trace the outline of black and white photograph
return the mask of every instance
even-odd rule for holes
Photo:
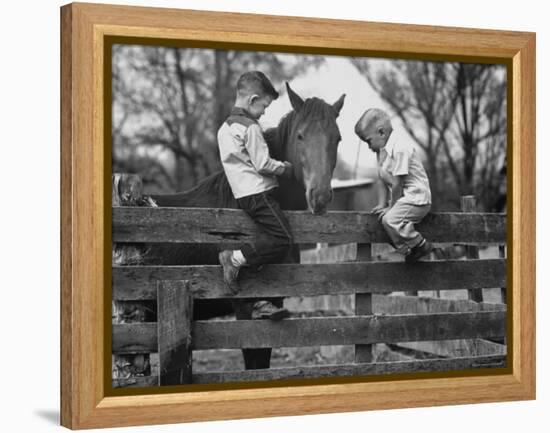
[[[147,388],[153,391],[167,385],[298,384],[308,380],[364,379],[433,373],[473,374],[507,369],[507,228],[508,72],[506,64],[295,53],[143,44],[139,42],[113,43],[108,68],[110,100],[106,99],[110,136],[112,196],[112,286],[109,299],[112,311],[112,389]]]

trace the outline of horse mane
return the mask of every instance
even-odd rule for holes
[[[290,134],[291,126],[296,115],[296,111],[290,111],[281,118],[277,127],[268,128],[264,133],[264,137],[268,145],[271,157],[281,161],[286,159],[286,146],[287,138]]]

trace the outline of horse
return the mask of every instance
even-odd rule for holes
[[[292,108],[280,121],[278,126],[265,131],[264,136],[268,145],[271,157],[278,160],[291,162],[293,166],[293,177],[288,179],[280,178],[276,196],[283,210],[308,210],[314,215],[324,214],[332,197],[331,180],[337,157],[337,149],[341,136],[336,121],[345,100],[345,93],[335,103],[330,104],[317,97],[303,99],[286,83],[287,92]],[[189,190],[177,193],[150,195],[159,206],[182,207],[239,208],[238,203],[234,197],[224,172],[220,171],[211,175]],[[150,255],[156,263],[166,265],[218,264],[218,252],[228,246],[202,244],[157,244],[150,247]],[[242,308],[235,308],[234,301],[228,299],[194,300],[194,321],[230,314],[234,311],[238,319],[250,319],[250,312]],[[242,349],[246,369],[269,368],[272,348],[262,349]],[[299,262],[299,250],[296,244],[284,262]],[[282,306],[283,301],[280,297],[271,299],[276,306]]]

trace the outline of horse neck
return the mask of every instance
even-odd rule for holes
[[[273,128],[267,129],[264,134],[265,139],[268,145],[271,157],[278,160],[284,161],[288,161],[295,164],[295,157],[290,138],[292,130],[292,123],[296,113],[293,111],[284,116],[278,126]]]
[[[295,153],[290,138],[292,130],[292,124],[296,112],[292,111],[283,118],[277,127],[266,130],[264,136],[269,148],[270,156],[275,159],[282,161],[288,161],[295,165],[298,163],[295,159]],[[302,184],[295,178],[289,179],[279,178],[278,200],[282,209],[289,210],[303,210],[307,208],[307,203],[305,199],[305,190]]]

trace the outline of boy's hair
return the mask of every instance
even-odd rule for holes
[[[260,96],[269,95],[274,99],[278,99],[279,93],[275,89],[267,76],[260,71],[253,71],[244,73],[240,76],[237,82],[237,95],[245,95],[256,94]]]
[[[355,131],[357,135],[361,136],[361,133],[373,127],[381,127],[388,131],[392,131],[393,129],[390,117],[387,112],[381,109],[377,108],[368,108],[358,121],[355,126]]]

